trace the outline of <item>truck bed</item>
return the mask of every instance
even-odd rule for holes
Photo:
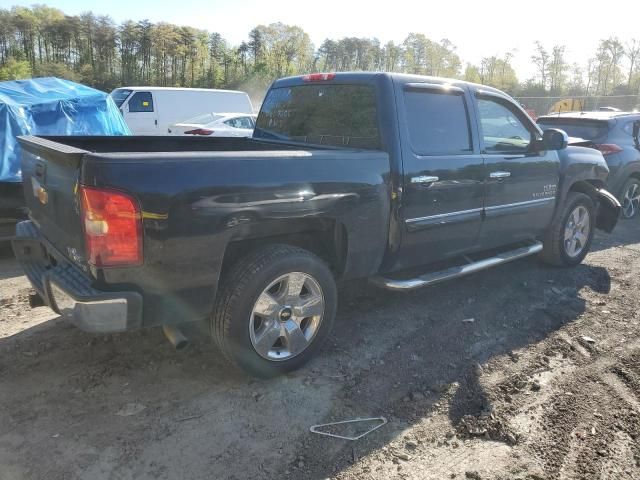
[[[344,230],[350,239],[347,261],[341,274],[346,278],[369,276],[379,268],[387,245],[391,196],[389,156],[386,152],[278,143],[248,139],[184,137],[29,137],[20,137],[23,148],[22,164],[25,196],[30,215],[47,244],[92,279],[92,286],[105,291],[137,290],[145,296],[144,325],[167,324],[203,319],[211,310],[225,253],[237,242],[251,242],[253,238],[290,234],[311,236],[322,245]],[[139,205],[143,222],[144,265],[118,268],[96,268],[87,262],[82,215],[77,192],[80,186],[121,191],[134,197]]]
[[[21,137],[21,142],[26,142],[33,146],[38,145],[54,147],[50,142],[55,142],[57,149],[61,145],[94,153],[141,152],[154,153],[163,152],[228,151],[292,150],[299,148],[291,145],[244,138],[207,137],[203,136],[36,136]],[[309,148],[308,144],[305,149]]]

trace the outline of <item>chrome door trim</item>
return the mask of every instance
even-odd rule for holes
[[[407,218],[406,223],[414,223],[427,220],[432,220],[455,216],[481,212],[483,208],[477,208],[475,209],[465,210],[446,213],[428,216],[408,219]]]
[[[470,221],[481,221],[482,208],[461,211],[451,212],[416,218],[413,218],[405,220],[406,225],[409,232],[413,232],[428,228],[439,226],[465,222]]]
[[[472,209],[445,213],[422,217],[406,219],[405,222],[410,231],[415,231],[423,228],[440,225],[467,221],[475,219],[475,214],[480,214],[484,211],[487,216],[497,216],[519,211],[525,208],[540,206],[555,201],[555,197],[551,197],[527,201]]]
[[[549,198],[544,198],[526,201],[500,205],[485,207],[485,210],[490,211],[497,210],[505,208],[508,208],[524,206],[547,203],[548,202],[555,201],[555,197],[547,197]]]
[[[555,197],[551,197],[547,198],[544,198],[508,204],[485,207],[485,218],[496,218],[505,215],[518,214],[528,209],[546,207],[547,204],[555,202]]]

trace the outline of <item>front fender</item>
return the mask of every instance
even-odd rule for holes
[[[559,200],[558,205],[563,205],[569,192],[576,183],[583,182],[595,185],[599,188],[604,187],[609,173],[609,169],[601,153],[593,148],[574,146],[570,146],[558,152],[560,163],[560,171]]]
[[[596,228],[610,233],[617,223],[621,210],[621,206],[615,196],[603,188],[606,183],[609,172],[608,167],[601,153],[594,149],[586,147],[571,146],[559,152],[560,164],[560,182],[558,202],[558,206],[564,205],[569,192],[573,190],[581,191],[589,195],[596,201],[598,206],[596,224]],[[562,210],[558,208],[556,215]]]

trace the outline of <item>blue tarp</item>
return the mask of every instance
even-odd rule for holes
[[[16,138],[20,135],[130,135],[131,133],[114,102],[108,94],[92,88],[66,80],[50,77],[25,80],[0,82],[0,182],[21,182],[20,161],[20,147]]]

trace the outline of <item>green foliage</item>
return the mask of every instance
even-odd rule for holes
[[[492,86],[510,93],[514,92],[518,85],[518,80],[511,64],[512,54],[508,53],[502,59],[496,56],[486,57],[482,59],[479,67],[474,67],[479,77],[479,83]]]
[[[51,76],[56,77],[63,78],[74,81],[79,81],[81,76],[72,70],[64,63],[52,62],[46,62],[48,63],[37,64],[34,70],[34,76],[39,77],[47,77]]]
[[[0,81],[12,80],[30,78],[32,74],[31,66],[29,62],[22,60],[17,60],[13,58],[9,58],[6,63],[2,66],[0,66]]]
[[[479,83],[482,81],[479,69],[475,66],[469,63],[468,63],[466,67],[464,72],[463,79],[468,82]]]
[[[640,40],[624,43],[614,37],[601,40],[597,50],[587,65],[571,65],[566,61],[564,45],[545,46],[537,41],[531,61],[536,69],[535,77],[520,83],[512,66],[513,54],[485,56],[478,65],[468,64],[463,67],[455,46],[447,39],[436,41],[420,33],[409,33],[401,43],[388,42],[384,45],[376,38],[358,38],[326,39],[316,49],[307,33],[298,26],[279,23],[256,26],[248,32],[247,39],[236,46],[230,44],[218,33],[162,22],[126,21],[118,25],[109,16],[97,16],[90,12],[76,16],[66,15],[60,10],[43,5],[0,9],[0,79],[26,78],[32,75],[53,75],[78,81],[107,91],[124,85],[147,85],[245,89],[259,100],[270,82],[279,77],[319,71],[391,71],[458,78],[490,85],[518,95],[607,95],[615,92],[640,93]]]

